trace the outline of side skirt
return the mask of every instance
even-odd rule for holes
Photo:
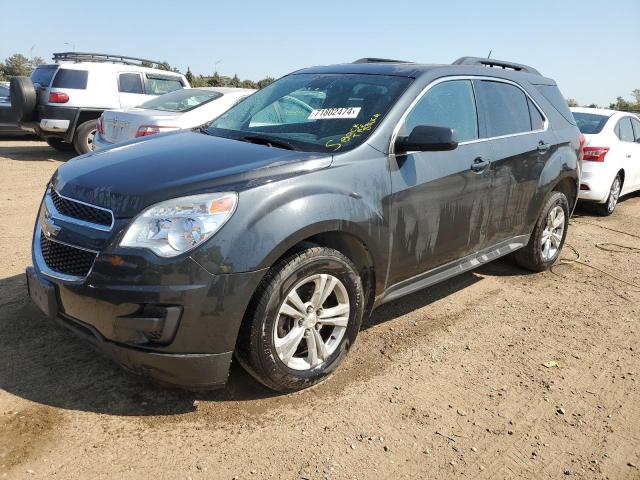
[[[448,279],[506,255],[527,245],[529,241],[530,235],[521,235],[507,240],[487,249],[475,253],[449,263],[438,267],[393,285],[386,289],[384,293],[376,299],[375,306],[381,305]]]

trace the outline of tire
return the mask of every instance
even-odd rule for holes
[[[565,241],[568,229],[569,215],[569,205],[566,197],[562,192],[554,191],[547,200],[536,223],[528,244],[523,248],[515,252],[514,257],[517,263],[524,268],[536,272],[541,272],[550,268],[555,262],[559,256]],[[560,212],[562,212],[562,220],[560,224]]]
[[[91,152],[93,149],[93,139],[97,130],[97,120],[93,119],[85,122],[78,126],[74,135],[73,144],[76,152],[80,155]]]
[[[11,107],[14,118],[19,122],[27,122],[33,120],[37,102],[37,97],[35,88],[30,78],[23,76],[11,78],[10,87]]]
[[[74,147],[72,144],[64,142],[62,139],[57,138],[49,138],[45,139],[46,143],[51,147],[56,150],[60,152],[74,152]]]
[[[617,174],[613,181],[606,201],[604,204],[594,203],[592,206],[595,213],[602,216],[609,216],[614,212],[618,202],[622,188],[622,180],[620,174]]]
[[[283,392],[297,391],[314,385],[327,378],[339,365],[355,340],[361,325],[364,308],[364,298],[361,280],[353,263],[338,251],[329,248],[309,245],[296,252],[278,262],[264,278],[251,303],[241,330],[236,351],[236,357],[244,368],[257,380],[272,390]],[[314,300],[312,293],[321,290],[322,286],[335,285],[324,301]],[[294,291],[298,294],[298,306],[290,301]],[[348,314],[344,309],[348,301]]]

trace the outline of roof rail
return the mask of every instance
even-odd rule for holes
[[[453,62],[453,65],[482,65],[488,67],[496,67],[504,69],[509,69],[520,72],[524,72],[537,75],[541,75],[540,72],[532,67],[522,64],[494,59],[475,57],[462,57]]]
[[[370,63],[412,63],[414,62],[410,62],[401,60],[388,59],[371,57],[364,57],[366,58],[361,58],[356,60],[352,62],[353,64]]]
[[[61,52],[53,54],[53,60],[57,62],[62,61],[89,62],[119,63],[128,65],[143,66],[146,64],[151,64],[158,65],[162,63],[158,61],[127,56],[107,54],[97,53],[73,52]]]

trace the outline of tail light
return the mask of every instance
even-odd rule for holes
[[[586,143],[586,136],[585,138],[584,134],[580,133],[579,138],[579,152],[578,152],[580,160],[581,159],[583,159],[585,143]]]
[[[179,129],[176,127],[161,126],[149,125],[143,125],[138,128],[135,137],[140,137],[152,135]]]
[[[604,162],[605,156],[609,151],[609,147],[583,147],[583,160],[589,161],[600,162]]]
[[[66,93],[60,92],[50,92],[49,97],[49,102],[52,103],[66,103],[69,101],[69,97]]]
[[[103,115],[102,115],[98,118],[97,123],[97,130],[99,134],[104,135],[104,130]]]

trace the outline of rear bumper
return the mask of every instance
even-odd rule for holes
[[[39,129],[44,132],[50,132],[65,133],[69,128],[70,120],[50,119],[42,119],[39,124]]]
[[[613,183],[613,179],[610,181],[603,179],[603,177],[594,175],[589,173],[584,174],[581,180],[579,195],[578,196],[579,200],[602,203],[606,202],[610,192],[611,184]]]
[[[108,141],[104,139],[100,133],[96,133],[94,137],[93,145],[94,151],[102,150],[112,146],[116,144],[109,142]]]
[[[614,167],[609,166],[606,162],[582,162],[583,169],[581,179],[580,191],[578,196],[579,200],[603,203],[607,201],[613,181],[618,170]]]

